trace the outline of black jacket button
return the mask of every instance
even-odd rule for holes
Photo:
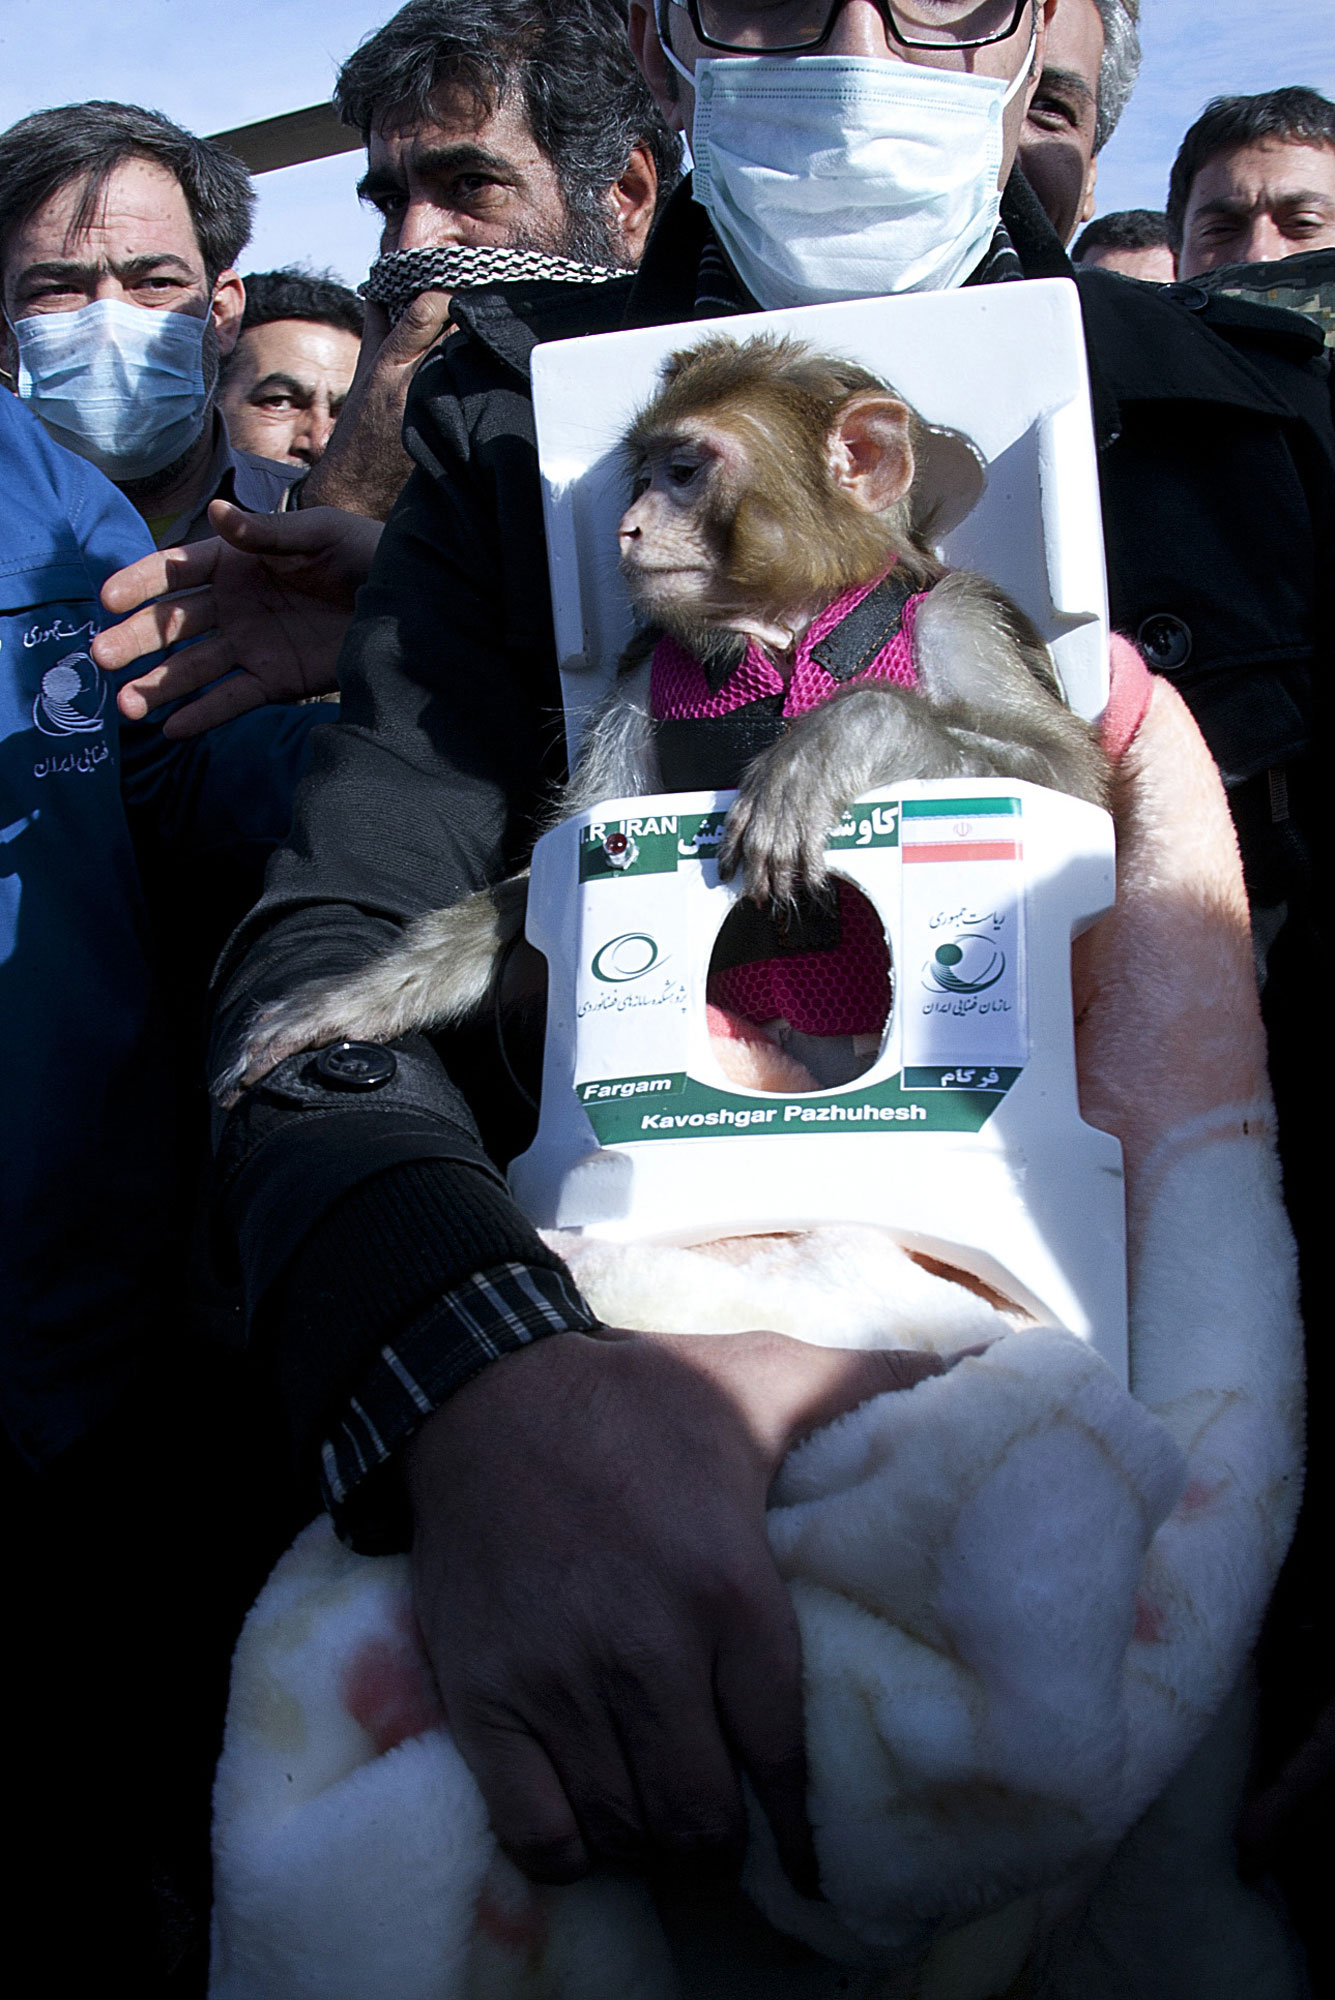
[[[318,1057],[315,1067],[320,1081],[329,1087],[341,1090],[366,1091],[378,1089],[391,1081],[397,1073],[397,1060],[392,1051],[372,1044],[344,1041],[326,1048]]]
[[[1146,617],[1137,631],[1137,641],[1151,668],[1163,672],[1172,671],[1183,666],[1191,656],[1193,644],[1190,628],[1174,614],[1160,613]]]

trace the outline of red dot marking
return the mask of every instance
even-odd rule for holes
[[[475,1922],[477,1930],[494,1943],[509,1951],[536,1958],[546,1940],[547,1924],[542,1908],[532,1890],[527,1890],[523,1900],[516,1899],[508,1905],[503,1903],[489,1883],[483,1889],[476,1911]]]
[[[443,1714],[411,1613],[405,1605],[396,1622],[398,1629],[389,1634],[379,1634],[362,1642],[342,1672],[340,1692],[344,1708],[372,1739],[378,1755],[443,1722]]]

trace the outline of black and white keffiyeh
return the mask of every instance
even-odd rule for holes
[[[488,284],[540,280],[589,285],[627,275],[619,268],[583,262],[539,250],[492,246],[444,246],[387,253],[372,265],[367,280],[357,288],[362,297],[383,306],[394,323],[418,295],[429,290],[452,292]]]

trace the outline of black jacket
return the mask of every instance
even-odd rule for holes
[[[341,722],[319,734],[313,768],[298,796],[292,842],[271,864],[264,897],[232,943],[222,969],[221,1048],[254,1001],[368,956],[409,918],[494,878],[526,857],[543,791],[562,771],[560,709],[527,370],[537,340],[692,317],[705,217],[684,191],[667,208],[638,277],[583,290],[552,284],[487,288],[456,299],[457,330],[421,366],[409,400],[404,437],[417,468],[390,520],[343,656]],[[1254,784],[1302,755],[1313,676],[1329,672],[1335,628],[1331,597],[1335,455],[1329,362],[1306,321],[1188,287],[1159,289],[1094,270],[1080,274],[1102,471],[1113,617],[1184,690],[1228,774]],[[356,1095],[328,1087],[309,1060],[287,1063],[228,1119],[219,1156],[220,1216],[249,1305],[279,1342],[297,1438],[309,1446],[383,1341],[469,1273],[504,1260],[552,1261],[506,1194],[493,1161],[523,1136],[495,1108],[508,1102],[481,1034],[440,1053],[422,1039],[400,1046],[398,1075],[381,1089]],[[1018,176],[1002,211],[1028,276],[1070,273],[1070,264]],[[1269,819],[1261,816],[1253,868],[1272,868]]]

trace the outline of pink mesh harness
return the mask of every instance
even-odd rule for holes
[[[759,1025],[782,1019],[801,1033],[819,1036],[877,1034],[884,1025],[891,1004],[890,957],[879,918],[867,899],[842,880],[836,882],[840,942],[833,951],[799,952],[713,971],[707,984],[707,1001]]]
[[[805,713],[836,693],[842,683],[811,657],[812,650],[886,579],[889,569],[873,580],[844,593],[816,617],[797,647],[793,669],[787,682],[757,642],[752,640],[742,661],[716,693],[712,693],[700,662],[676,639],[665,635],[658,643],[651,663],[650,711],[657,720],[717,717],[763,697],[784,692],[783,715],[790,719]],[[855,679],[882,680],[910,689],[917,685],[912,656],[912,636],[917,610],[926,593],[917,593],[905,602],[899,628]]]
[[[879,919],[869,903],[846,882],[836,881],[840,941],[833,950],[789,953],[713,972],[708,985],[709,1002],[759,1024],[782,1019],[801,1033],[823,1036],[879,1033],[889,1012],[891,996],[889,953]],[[787,681],[755,640],[750,641],[744,659],[715,693],[699,661],[672,637],[660,639],[653,655],[650,692],[651,714],[661,720],[709,718],[728,714],[760,698],[783,694],[782,716],[793,720],[829,698],[843,686],[874,679],[912,690],[918,684],[911,651],[914,622],[925,592],[907,598],[896,630],[865,667],[842,681],[812,657],[812,653],[884,580],[887,572],[846,592],[819,614],[797,646],[793,667]]]

